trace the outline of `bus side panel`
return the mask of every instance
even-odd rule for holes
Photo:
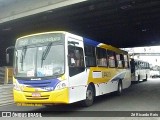
[[[109,93],[115,91],[117,91],[118,81],[113,81],[111,82],[110,80],[109,82],[101,83],[99,85],[99,95],[101,95]]]
[[[72,103],[83,100],[86,98],[86,94],[87,86],[73,86],[75,87],[70,87],[69,90],[69,103]]]
[[[83,100],[86,98],[87,83],[87,72],[84,72],[80,73],[71,77],[69,77],[69,102],[71,103]]]
[[[146,79],[146,75],[147,73],[146,69],[142,69],[144,70],[141,70],[142,77],[140,78],[142,79]]]
[[[128,88],[131,84],[131,74],[129,69],[121,69],[113,68],[97,67],[91,67],[90,70],[88,81],[88,85],[89,83],[93,83],[95,84],[96,92],[96,96],[102,95],[108,93],[113,92],[118,90],[118,84],[119,80],[122,80],[123,88]]]
[[[99,88],[99,84],[94,84],[95,86],[95,96],[99,96],[100,92]]]
[[[97,96],[105,94],[119,90],[118,89],[118,83],[120,79],[122,80],[123,88],[123,89],[128,88],[131,84],[131,74],[129,69],[119,69],[109,68],[95,67],[91,67],[91,68],[87,70],[86,74],[82,73],[79,74],[69,78],[70,83],[69,92],[69,99],[70,103],[71,103],[83,100],[86,98],[86,91],[89,83],[94,83],[95,87],[95,96]],[[105,71],[107,73],[108,71],[108,76],[103,75]],[[120,76],[124,73],[125,74],[123,77],[123,78],[118,77]],[[85,83],[85,78],[88,79],[88,83]]]
[[[122,80],[123,85],[123,89],[128,88],[131,84],[131,74],[130,69],[127,69],[126,72],[126,76],[125,74],[124,80]]]
[[[132,81],[138,81],[138,77],[140,74],[140,70],[136,69],[134,74],[132,74]]]

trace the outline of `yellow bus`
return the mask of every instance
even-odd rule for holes
[[[68,104],[80,101],[86,106],[92,105],[95,97],[112,92],[116,91],[118,95],[121,94],[122,90],[129,87],[131,83],[131,76],[129,60],[128,54],[127,52],[111,46],[106,44],[101,43],[76,35],[63,31],[55,31],[51,32],[46,32],[24,36],[17,39],[15,46],[14,63],[14,76],[13,81],[14,87],[13,91],[14,97],[14,102],[18,105],[26,106],[33,105],[35,106],[53,104]]]

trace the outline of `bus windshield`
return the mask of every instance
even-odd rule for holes
[[[15,70],[14,71],[15,77],[18,77],[23,78],[21,77],[28,78],[45,77],[58,76],[64,74],[64,43],[62,42],[48,42],[44,44],[40,44],[24,46],[17,48],[16,47],[15,55],[15,59],[14,66]]]

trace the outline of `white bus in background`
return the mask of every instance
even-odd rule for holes
[[[149,63],[141,60],[137,60],[132,58],[130,62],[131,66],[131,74],[132,82],[139,82],[141,80],[147,81],[147,80],[150,75],[150,68]]]

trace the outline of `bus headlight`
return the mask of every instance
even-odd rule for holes
[[[67,87],[67,81],[62,81],[60,82],[56,85],[55,90],[63,89]]]
[[[16,83],[14,83],[14,89],[18,91],[22,91],[20,86]]]

